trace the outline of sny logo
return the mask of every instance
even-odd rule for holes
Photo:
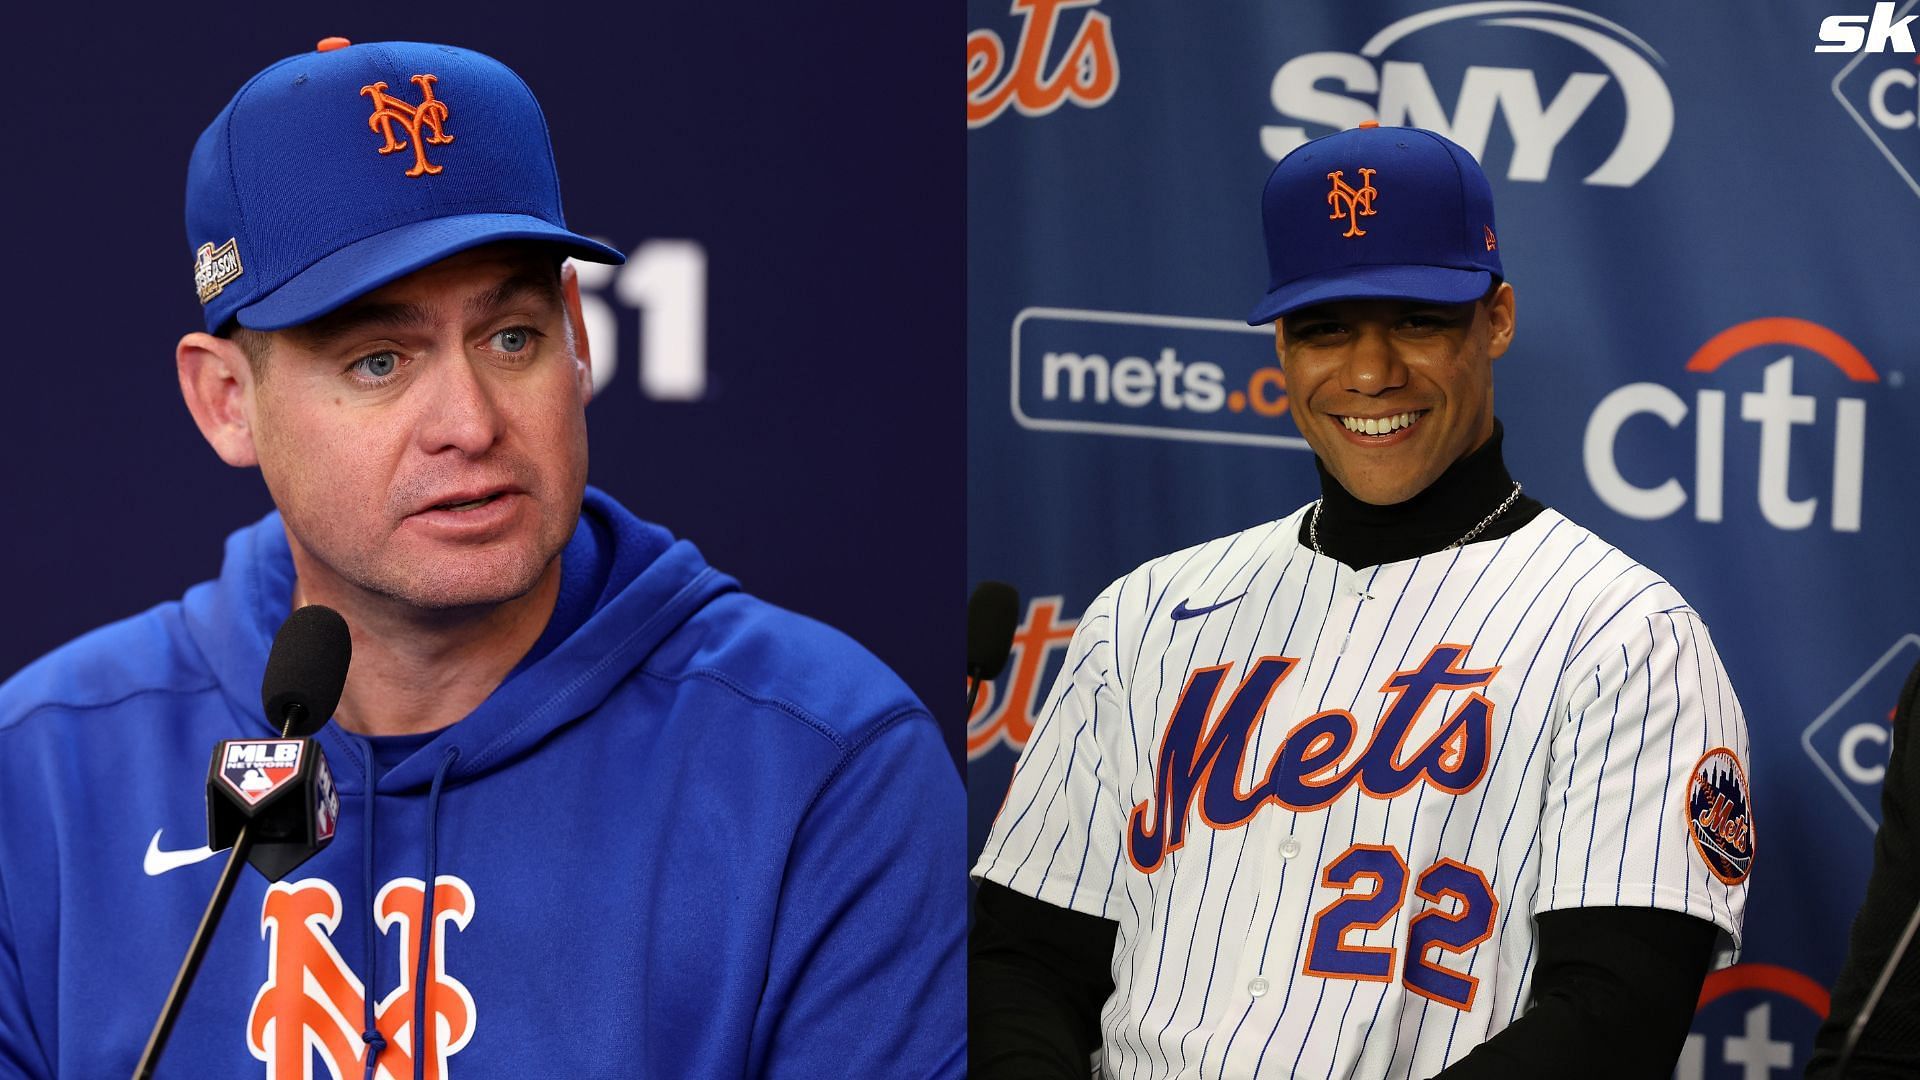
[[[1909,26],[1919,16],[1909,15],[1894,21],[1896,4],[1891,0],[1882,0],[1875,4],[1872,15],[1835,15],[1824,18],[1820,25],[1820,39],[1823,43],[1814,47],[1816,53],[1896,52],[1901,53],[1916,53],[1914,38]]]
[[[1333,186],[1327,196],[1327,203],[1334,208],[1328,219],[1337,221],[1345,216],[1349,223],[1347,231],[1343,235],[1344,239],[1365,236],[1366,232],[1359,227],[1357,217],[1362,216],[1374,216],[1373,199],[1379,194],[1370,182],[1377,170],[1362,167],[1359,171],[1364,185],[1357,190],[1343,180],[1344,170],[1337,170],[1327,175]]]
[[[332,885],[320,878],[271,885],[263,904],[262,927],[270,942],[271,967],[250,1013],[246,1037],[251,1054],[268,1065],[268,1077],[293,1078],[311,1076],[310,1054],[317,1052],[332,1077],[365,1075],[365,1045],[356,1026],[365,1009],[365,989],[330,940],[343,914],[340,897]],[[416,926],[423,902],[422,882],[406,877],[389,882],[376,896],[373,915],[382,932],[399,927],[399,984],[375,1006],[376,1030],[385,1041],[373,1080],[415,1077],[415,1053],[424,1054],[424,1076],[440,1080],[447,1078],[446,1059],[468,1045],[476,1026],[476,1006],[466,987],[445,973],[445,940],[428,942],[431,962],[424,991],[414,985],[419,932],[442,933],[448,926],[465,929],[476,907],[471,888],[458,876],[437,877],[430,928]],[[424,993],[425,1028],[431,1037],[422,1041],[413,1029],[417,993]]]
[[[1449,794],[1464,794],[1479,783],[1487,768],[1493,703],[1476,689],[1490,685],[1500,668],[1469,669],[1462,666],[1471,646],[1442,643],[1412,668],[1396,672],[1379,690],[1392,697],[1361,754],[1343,771],[1340,763],[1357,741],[1359,722],[1351,711],[1335,709],[1312,715],[1288,732],[1261,780],[1250,790],[1240,790],[1240,773],[1272,694],[1298,664],[1297,658],[1268,656],[1257,660],[1210,728],[1214,700],[1232,664],[1197,669],[1191,674],[1168,720],[1156,761],[1153,796],[1131,808],[1127,838],[1128,858],[1141,873],[1154,873],[1166,855],[1183,847],[1192,805],[1198,797],[1203,823],[1218,831],[1242,826],[1269,802],[1299,813],[1329,806],[1356,785],[1370,797],[1391,798],[1422,782]],[[1400,756],[1409,735],[1437,694],[1452,691],[1472,691],[1404,761]]]
[[[1099,0],[1012,0],[1010,12],[1025,16],[1011,66],[1006,63],[1004,46],[998,34],[986,29],[970,32],[967,41],[967,90],[968,128],[981,127],[998,117],[1010,105],[1026,116],[1047,115],[1069,100],[1089,109],[1103,105],[1114,95],[1119,75],[1108,15],[1090,11],[1050,76],[1043,71],[1063,9],[1095,5]],[[1004,70],[1006,77],[993,85]]]
[[[407,140],[397,140],[392,129],[396,120],[411,137],[416,163],[404,174],[409,177],[438,174],[443,171],[443,166],[431,164],[425,155],[425,144],[444,145],[453,142],[455,137],[444,134],[442,126],[448,118],[448,107],[434,96],[432,88],[438,77],[431,74],[412,75],[410,80],[420,87],[423,97],[417,106],[387,93],[387,83],[379,80],[359,90],[373,102],[374,110],[368,121],[370,129],[384,137],[385,143],[378,152],[383,155],[394,153],[411,145]],[[422,127],[431,133],[423,140]]]
[[[1276,161],[1310,138],[1305,123],[1342,131],[1367,120],[1430,129],[1448,137],[1485,164],[1488,148],[1511,142],[1507,179],[1545,182],[1557,151],[1610,85],[1617,86],[1626,108],[1612,151],[1583,178],[1590,185],[1632,187],[1656,165],[1669,143],[1674,124],[1673,100],[1654,63],[1665,63],[1646,41],[1618,23],[1563,4],[1507,0],[1500,3],[1461,3],[1414,13],[1376,32],[1356,52],[1314,51],[1289,58],[1274,74],[1268,92],[1273,109],[1289,123],[1262,126],[1259,137],[1263,152]],[[1457,45],[1424,52],[1448,68],[1431,75],[1417,45],[1409,57],[1405,41],[1429,31],[1466,21],[1502,29],[1484,39],[1486,49],[1505,49],[1527,66],[1495,66],[1490,54],[1477,51],[1466,65]],[[1543,74],[1534,58],[1548,53],[1537,45],[1522,52],[1505,43],[1513,29],[1532,31],[1568,42],[1585,53],[1555,92],[1541,86]],[[1459,91],[1450,114],[1435,88],[1457,80]],[[1496,118],[1504,122],[1506,141],[1492,135]]]

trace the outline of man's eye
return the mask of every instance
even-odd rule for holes
[[[521,352],[531,344],[531,333],[528,328],[514,327],[500,331],[494,335],[495,346],[502,351],[510,353]]]
[[[389,351],[364,357],[354,363],[350,369],[365,377],[376,379],[384,378],[392,373],[397,365],[397,356]]]

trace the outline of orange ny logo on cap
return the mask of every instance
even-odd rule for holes
[[[1338,220],[1344,216],[1349,220],[1349,226],[1343,237],[1349,238],[1367,235],[1365,231],[1359,228],[1357,220],[1358,216],[1373,216],[1375,212],[1371,204],[1378,193],[1371,183],[1371,178],[1378,170],[1363,168],[1359,170],[1364,184],[1357,190],[1343,180],[1343,169],[1327,174],[1333,186],[1327,196],[1327,202],[1335,209],[1329,216],[1329,220]]]
[[[416,163],[405,173],[409,178],[443,172],[443,166],[430,164],[425,155],[425,144],[444,145],[454,141],[453,136],[445,135],[441,127],[448,115],[447,105],[434,97],[432,86],[438,77],[431,74],[411,75],[411,81],[420,87],[424,99],[416,106],[387,93],[387,85],[383,80],[361,87],[360,94],[369,96],[375,107],[369,121],[371,130],[384,136],[385,144],[378,151],[383,155],[407,148],[410,142],[394,138],[393,124],[397,121],[411,137]],[[423,126],[432,133],[423,139],[421,133]]]

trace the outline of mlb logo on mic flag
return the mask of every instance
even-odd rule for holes
[[[305,742],[299,739],[280,739],[276,740],[236,740],[225,743],[219,774],[220,780],[249,805],[258,805],[299,773]]]

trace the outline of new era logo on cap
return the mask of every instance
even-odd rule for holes
[[[275,63],[247,82],[200,137],[189,164],[186,217],[206,329],[217,333],[231,322],[264,331],[306,323],[373,289],[470,247],[503,240],[544,241],[585,260],[618,264],[621,253],[567,230],[562,212],[558,179],[541,109],[520,77],[490,57],[452,46],[406,42],[355,45],[330,37],[311,51]]]
[[[1370,120],[1356,129],[1336,133],[1298,146],[1275,166],[1263,191],[1262,208],[1270,275],[1266,294],[1246,321],[1253,324],[1269,322],[1299,308],[1337,300],[1383,298],[1459,304],[1480,298],[1503,272],[1494,241],[1492,194],[1485,176],[1470,154],[1446,138],[1421,129],[1381,126]]]

